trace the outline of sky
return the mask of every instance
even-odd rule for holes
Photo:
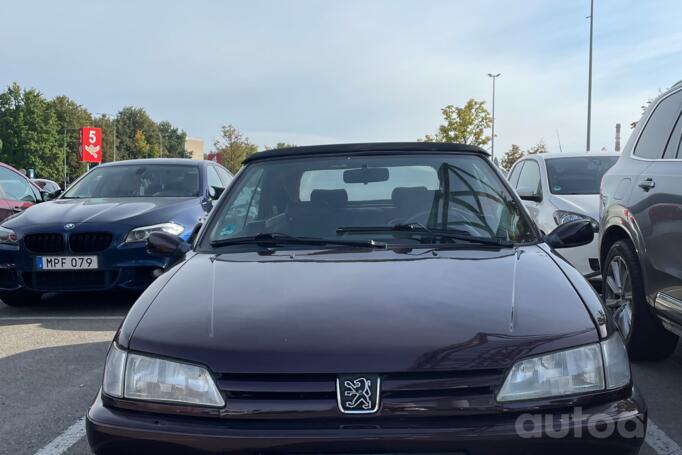
[[[487,73],[502,73],[497,80],[495,153],[499,156],[514,143],[526,149],[543,139],[550,151],[583,152],[586,146],[589,20],[589,0],[456,0],[434,1],[366,0],[130,1],[126,0],[40,1],[1,1],[0,6],[0,87],[14,83],[38,89],[48,97],[65,94],[95,113],[115,113],[126,105],[142,106],[156,121],[168,120],[194,137],[203,138],[208,152],[222,125],[233,124],[260,147],[283,142],[298,144],[379,141],[413,141],[437,130],[445,104],[463,105],[470,97],[492,104],[492,83]],[[682,3],[678,0],[595,0],[592,150],[614,149],[615,123],[623,123],[623,145],[630,132],[629,124],[640,117],[642,104],[682,78]]]

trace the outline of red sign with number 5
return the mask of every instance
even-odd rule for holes
[[[80,129],[80,144],[81,162],[102,163],[102,141],[101,128],[85,127]]]

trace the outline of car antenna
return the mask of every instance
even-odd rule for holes
[[[558,142],[560,153],[563,153],[560,137],[558,128],[557,130],[556,128],[556,133],[558,141]]]

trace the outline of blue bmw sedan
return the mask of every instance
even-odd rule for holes
[[[210,210],[233,177],[226,169],[214,162],[182,159],[146,159],[115,162],[98,166],[80,178],[56,200],[35,205],[5,220],[0,226],[0,300],[9,305],[23,305],[39,301],[43,293],[58,292],[118,290],[140,291],[146,288],[168,264],[166,260],[149,255],[144,246],[150,232],[163,231],[188,239],[199,222]]]

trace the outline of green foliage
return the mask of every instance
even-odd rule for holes
[[[86,169],[86,165],[79,161],[79,153],[80,139],[78,129],[84,126],[90,126],[93,122],[92,116],[85,108],[66,96],[61,95],[54,98],[49,103],[55,114],[58,126],[58,131],[61,137],[59,149],[60,153],[60,158],[58,164],[60,176],[56,181],[63,182],[63,164],[64,142],[66,142],[67,170],[67,180],[71,181],[83,173]]]
[[[186,134],[166,121],[155,123],[142,108],[125,107],[113,118],[103,115],[95,117],[84,107],[66,96],[58,96],[49,101],[36,89],[23,89],[15,82],[0,94],[0,161],[10,164],[17,168],[35,168],[37,176],[62,182],[64,177],[64,152],[66,148],[68,181],[72,181],[85,171],[86,165],[79,161],[79,149],[80,141],[78,129],[82,127],[93,126],[102,128],[103,160],[107,161],[151,157],[189,157],[185,147]],[[114,136],[116,140],[116,155],[114,159]]]
[[[501,167],[506,171],[510,171],[513,165],[520,159],[524,156],[524,153],[517,144],[512,144],[511,149],[505,153],[502,159],[501,163]]]
[[[221,127],[221,135],[214,143],[215,151],[221,154],[222,158],[221,164],[230,170],[231,172],[236,173],[241,166],[242,161],[248,156],[257,152],[257,146],[250,143],[248,138],[243,135],[239,130],[232,125],[228,124]]]
[[[49,103],[40,92],[34,89],[22,90],[18,84],[14,83],[4,92],[0,94],[0,139],[3,143],[0,161],[9,163],[18,168],[35,168],[37,175],[50,179],[59,180],[61,173],[55,163],[59,163],[61,156],[58,146],[60,137],[56,115]]]
[[[456,107],[452,105],[447,106],[441,110],[444,118],[444,123],[439,127],[438,132],[434,135],[426,135],[423,141],[430,142],[438,142],[457,143],[481,146],[484,146],[490,142],[491,138],[485,134],[485,130],[492,126],[492,117],[485,106],[485,102],[469,99],[463,107]]]
[[[266,150],[270,150],[287,148],[296,147],[298,146],[295,144],[291,144],[283,142],[279,142],[274,146],[276,147],[267,146],[266,144],[265,149]]]
[[[529,149],[528,149],[526,153],[530,155],[543,153],[547,153],[547,149],[546,145],[542,139],[536,144]]]

